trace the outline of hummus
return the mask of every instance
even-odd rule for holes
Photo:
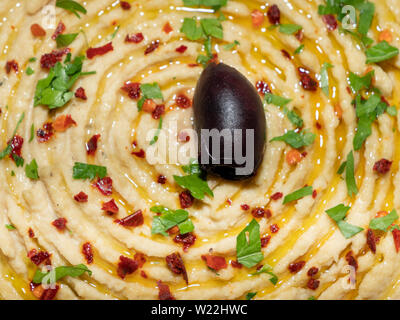
[[[334,13],[318,12],[318,5],[325,6],[325,1],[283,0],[230,0],[217,11],[204,6],[186,7],[181,0],[79,1],[86,11],[72,11],[45,0],[3,1],[0,10],[0,104],[0,149],[6,151],[0,165],[0,299],[166,299],[311,299],[400,299],[400,257],[396,209],[400,210],[399,125],[396,107],[399,103],[400,59],[397,51],[400,46],[400,11],[397,0],[369,0],[362,10],[367,16],[373,6],[372,23],[365,19],[367,30],[345,28]],[[209,175],[206,182],[212,191],[197,200],[176,182],[174,176],[186,176],[182,168],[193,155],[193,112],[190,104],[198,80],[208,60],[225,63],[237,69],[256,86],[265,102],[268,141],[263,162],[256,176],[250,180],[231,182]],[[69,101],[53,108],[42,101],[35,106],[38,82],[48,76],[57,61],[63,67],[69,52],[72,60],[81,55],[88,57],[83,62],[82,71],[96,73],[80,75],[63,97]],[[259,226],[262,249],[255,249],[264,257],[251,267],[237,261],[237,237],[254,219]],[[195,16],[199,19],[216,19],[223,27],[223,39],[210,32],[212,54],[207,58],[205,36],[193,41],[181,27],[185,20]],[[155,205],[174,210],[185,209],[194,228],[185,239],[177,222],[163,234],[153,232],[155,220],[164,216],[156,214]],[[31,281],[46,265],[56,267],[85,265],[91,271],[58,279],[53,290]],[[154,150],[164,142],[161,136],[152,143],[159,127],[172,139],[166,151],[179,150],[169,154],[165,163],[154,160]],[[299,136],[301,129],[316,136],[300,147],[293,146],[286,140],[270,141],[292,130]],[[106,167],[107,174],[96,172],[87,179],[79,179],[74,169],[80,163],[88,171]],[[368,121],[363,116],[372,109],[377,114]],[[302,119],[302,125],[294,125],[293,112]],[[300,194],[291,201],[286,197],[299,190]],[[152,84],[148,91],[134,84]],[[365,134],[359,143],[355,148],[355,136]],[[275,102],[277,97],[285,97],[289,102]],[[55,33],[75,36],[57,38]]]

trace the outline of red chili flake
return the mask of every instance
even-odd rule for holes
[[[319,286],[320,285],[320,281],[315,279],[311,279],[313,278],[309,279],[307,283],[307,287],[312,290],[316,290]]]
[[[306,262],[304,261],[298,261],[300,262],[295,262],[290,264],[288,268],[290,272],[294,274],[299,272],[304,266]]]
[[[94,156],[97,150],[98,144],[98,140],[100,139],[101,135],[99,134],[95,135],[93,135],[86,144],[86,150],[88,155],[90,155]]]
[[[144,150],[142,149],[140,149],[140,150],[136,152],[132,152],[132,154],[139,158],[145,158],[146,155]]]
[[[280,23],[280,18],[281,16],[279,7],[275,4],[270,7],[269,8],[267,14],[268,18],[270,23],[274,25],[279,25]]]
[[[102,194],[106,196],[110,196],[112,193],[112,180],[110,177],[106,177],[101,179],[100,178],[94,183],[94,187],[96,187]]]
[[[188,248],[195,244],[196,236],[192,233],[188,233],[183,235],[180,234],[176,236],[173,240],[175,243],[182,243],[183,245],[183,249],[186,253],[188,249]]]
[[[130,10],[131,8],[131,7],[130,3],[129,3],[125,1],[121,1],[120,4],[122,9],[125,10]]]
[[[267,209],[265,212],[266,219],[267,217],[268,219],[272,217],[272,213],[270,209]]]
[[[282,198],[283,198],[283,193],[279,192],[276,193],[271,196],[271,200],[276,201]]]
[[[44,143],[50,140],[51,138],[54,134],[52,123],[45,123],[43,127],[43,128],[38,129],[36,133],[37,137],[39,143]]]
[[[280,230],[279,226],[276,224],[274,224],[270,226],[270,231],[275,234],[276,233]]]
[[[68,129],[73,126],[75,126],[78,124],[72,119],[71,115],[61,115],[57,117],[52,125],[53,129],[57,132],[64,132]]]
[[[318,194],[317,190],[313,190],[312,196],[315,200],[316,199]]]
[[[59,290],[59,285],[55,285],[55,287],[44,289],[42,285],[40,285],[33,290],[35,290],[33,294],[39,298],[40,300],[47,301],[54,300]]]
[[[22,155],[22,149],[24,140],[21,136],[17,135],[15,135],[8,143],[11,147],[11,152],[10,157],[14,162],[15,160],[13,156],[15,155],[19,157],[23,156]]]
[[[133,43],[137,44],[143,41],[144,39],[144,37],[142,33],[139,33],[131,35],[128,34],[125,39],[125,42],[128,43]]]
[[[240,269],[244,266],[243,265],[237,261],[235,260],[231,260],[231,264],[233,268]]]
[[[115,223],[117,223],[125,227],[137,227],[143,225],[144,221],[142,210],[139,210],[134,213],[124,218],[119,220],[115,220]]]
[[[348,85],[346,88],[347,92],[351,95],[352,94],[352,90]]]
[[[38,266],[44,262],[45,262],[46,265],[51,265],[50,256],[51,255],[47,252],[43,251],[36,252],[38,251],[36,249],[32,249],[27,255],[30,260],[36,265]]]
[[[231,206],[233,202],[232,201],[232,200],[228,198],[226,201],[229,206]]]
[[[167,34],[171,33],[173,30],[173,29],[168,21],[164,26],[163,28],[163,32],[165,32]]]
[[[191,207],[192,206],[194,201],[194,197],[191,195],[190,191],[187,190],[182,192],[179,195],[180,204],[182,209],[186,209]]]
[[[327,28],[329,31],[333,31],[337,29],[338,25],[337,21],[334,15],[330,14],[328,15],[323,15],[322,18],[323,22],[326,24]]]
[[[61,218],[54,220],[52,223],[52,225],[58,229],[60,231],[64,231],[66,229],[67,219],[63,218]]]
[[[102,204],[102,210],[107,212],[108,215],[118,214],[119,210],[118,206],[116,204],[114,199],[113,199],[108,202]]]
[[[252,213],[252,215],[256,218],[263,218],[265,214],[265,209],[264,209],[260,207],[253,209],[251,213]]]
[[[271,93],[271,91],[268,84],[266,82],[262,81],[258,81],[256,84],[256,88],[259,93],[263,95],[265,95],[267,93]]]
[[[86,193],[82,192],[80,192],[80,193],[74,196],[74,200],[80,203],[83,203],[88,202],[88,195]]]
[[[15,73],[18,73],[19,69],[18,64],[16,61],[17,60],[10,60],[12,61],[7,61],[5,67],[6,73],[9,74],[10,74],[11,70],[14,70]]]
[[[122,88],[120,89],[124,91],[125,91],[132,100],[136,100],[139,99],[141,94],[140,83],[136,83],[126,82]]]
[[[367,234],[367,242],[368,246],[373,253],[375,254],[376,253],[376,249],[377,237],[376,239],[375,235],[371,229],[368,229]]]
[[[101,47],[95,48],[89,48],[86,53],[86,54],[89,59],[93,59],[96,56],[100,55],[104,55],[109,52],[114,50],[112,43],[112,42],[109,43]]]
[[[159,300],[175,300],[174,296],[172,294],[168,285],[165,285],[161,280],[156,282],[159,290],[159,292],[158,296]]]
[[[122,256],[120,256],[120,262],[118,263],[117,274],[123,279],[125,279],[126,276],[131,274],[133,273],[139,268],[138,263],[138,262],[132,259]]]
[[[387,99],[383,96],[381,98],[382,103],[383,102],[388,106],[390,106],[390,104]]]
[[[46,35],[46,31],[38,24],[32,24],[30,30],[31,28],[31,32],[34,37],[42,37]]]
[[[90,242],[87,242],[82,245],[82,252],[88,264],[92,264],[94,260],[94,255],[92,246]]]
[[[28,235],[30,238],[34,238],[35,236],[34,232],[31,227],[30,229],[29,227],[28,231]]]
[[[182,275],[187,284],[188,284],[188,278],[186,269],[183,261],[180,254],[178,253],[174,253],[169,255],[166,257],[166,262],[168,267],[173,273],[178,275]]]
[[[183,45],[179,46],[181,47],[176,48],[176,52],[181,53],[181,54],[185,53],[188,48],[187,46]]]
[[[374,164],[373,170],[378,173],[381,174],[385,174],[390,171],[391,167],[393,162],[386,159],[382,159],[378,161]]]
[[[189,134],[185,131],[181,131],[178,136],[178,141],[183,143],[188,142],[189,142],[191,138]]]
[[[157,179],[157,181],[158,183],[163,185],[164,184],[167,182],[167,178],[165,176],[161,175],[159,175]]]
[[[251,13],[252,23],[254,27],[259,27],[263,24],[264,20],[264,14],[258,10],[255,10]]]
[[[49,69],[55,66],[57,62],[59,62],[62,60],[63,56],[69,53],[70,51],[69,47],[61,50],[54,50],[50,53],[44,54],[41,58],[40,62],[43,69]]]
[[[150,99],[146,99],[143,104],[142,109],[142,111],[149,113],[153,113],[155,110],[157,106],[157,105],[154,100]]]
[[[304,34],[303,30],[299,30],[295,35],[296,39],[300,42],[302,42],[304,38]]]
[[[248,211],[250,208],[250,206],[246,204],[242,204],[241,207],[242,210],[244,211]]]
[[[85,90],[83,87],[79,87],[76,91],[75,93],[75,97],[83,100],[87,100],[87,98]]]
[[[216,271],[222,270],[227,268],[227,264],[225,258],[223,257],[210,255],[208,254],[206,255],[202,255],[201,257],[206,263],[208,267]]]
[[[141,268],[146,263],[146,259],[144,254],[142,253],[137,252],[134,256],[134,260],[138,263],[138,267]]]
[[[396,251],[398,253],[400,249],[400,230],[396,229],[393,229],[392,232],[393,237],[395,245]]]
[[[353,251],[349,251],[346,255],[345,258],[348,264],[348,265],[352,266],[357,272],[358,267],[358,263],[356,258],[354,256]]]
[[[187,65],[189,66],[188,67],[192,68],[197,67],[200,65],[196,63],[191,63]]]
[[[167,230],[168,234],[170,235],[174,235],[180,233],[179,227],[177,226],[172,227],[171,229]]]
[[[165,112],[165,105],[157,105],[155,109],[152,113],[152,118],[156,120],[160,119],[160,118]]]
[[[307,275],[310,277],[314,277],[319,271],[320,270],[316,267],[312,267],[308,270]]]
[[[151,43],[146,49],[144,53],[146,55],[147,55],[153,52],[159,47],[160,43],[160,41],[158,40],[154,40],[156,41],[152,41]]]
[[[210,59],[208,63],[212,63],[219,64],[218,55],[219,54],[215,53],[213,54],[213,58]]]
[[[291,56],[286,50],[282,49],[281,51],[284,57],[290,60],[291,60],[292,57]]]
[[[268,245],[271,239],[271,237],[269,234],[268,236],[261,238],[261,246],[262,248],[266,248]]]
[[[145,271],[141,270],[140,275],[145,279],[149,278],[148,277]]]
[[[322,124],[321,126],[320,122],[316,122],[316,128],[319,130],[323,129],[322,128]]]
[[[183,94],[181,94],[177,96],[175,100],[178,107],[182,108],[183,109],[187,109],[191,107],[192,106],[192,102],[190,98]]]
[[[310,71],[304,68],[299,67],[298,70],[299,75],[301,84],[304,90],[309,91],[316,91],[318,87],[318,85],[317,81],[312,78],[310,74]]]
[[[54,33],[51,38],[54,40],[61,34],[66,30],[66,26],[64,25],[62,21],[60,21],[56,28]]]

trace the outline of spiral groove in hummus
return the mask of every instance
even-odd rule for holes
[[[73,57],[112,41],[113,51],[83,61],[83,70],[97,73],[78,78],[72,90],[84,87],[87,100],[74,97],[66,106],[51,111],[45,106],[33,106],[37,82],[47,76],[48,70],[41,68],[40,57],[58,48],[52,36],[56,27],[45,29],[43,11],[46,6],[55,7],[55,1],[36,0],[24,1],[0,1],[0,66],[15,59],[19,70],[0,71],[0,121],[1,149],[6,147],[20,118],[25,114],[17,133],[24,139],[21,156],[28,165],[34,158],[38,166],[39,180],[33,180],[8,156],[0,161],[0,299],[36,299],[29,285],[38,267],[27,256],[33,250],[50,253],[52,266],[74,266],[84,263],[93,273],[80,276],[60,279],[56,299],[158,299],[161,279],[176,299],[242,299],[250,292],[258,299],[400,299],[400,260],[391,231],[375,234],[379,239],[374,254],[367,240],[368,225],[378,212],[400,209],[400,141],[398,117],[383,112],[372,125],[372,132],[360,150],[354,151],[355,177],[359,194],[349,197],[345,178],[336,172],[352,150],[357,126],[357,117],[347,79],[351,72],[362,76],[374,69],[373,84],[391,105],[399,105],[400,60],[398,56],[381,64],[366,64],[366,56],[361,44],[350,35],[337,29],[329,31],[317,9],[325,1],[297,0],[281,1],[231,0],[220,10],[226,18],[222,23],[224,38],[213,42],[213,49],[218,55],[218,60],[236,68],[254,84],[261,80],[267,83],[273,94],[290,99],[289,107],[294,108],[304,121],[303,127],[316,135],[315,142],[302,149],[300,160],[289,164],[287,158],[293,148],[283,142],[268,142],[263,163],[255,178],[242,182],[229,182],[209,175],[208,183],[215,197],[207,196],[186,209],[194,226],[195,244],[186,250],[170,236],[152,235],[153,206],[160,205],[176,210],[180,208],[179,194],[184,190],[175,183],[173,175],[182,176],[181,164],[153,165],[136,152],[149,148],[148,133],[160,125],[149,113],[137,110],[138,101],[131,99],[121,88],[126,83],[159,83],[164,99],[163,128],[169,128],[177,141],[181,130],[192,128],[192,109],[177,106],[176,97],[183,94],[191,99],[203,68],[195,59],[204,51],[203,41],[191,41],[180,31],[185,17],[218,18],[213,10],[184,7],[182,0],[130,0],[131,9],[123,10],[119,1],[98,0],[81,2],[88,12],[79,18],[66,10],[56,7],[56,26],[61,20],[66,28],[65,34],[80,33],[69,46]],[[270,265],[278,279],[274,285],[268,272],[255,275],[256,268],[236,267],[236,237],[253,218],[252,212],[256,207],[272,213],[259,219],[261,237],[271,239],[262,249],[264,259],[258,265]],[[384,30],[390,31],[392,46],[400,48],[400,16],[397,0],[369,1],[375,4],[375,14],[368,36],[378,44]],[[73,167],[77,162],[106,167],[113,182],[113,194],[105,196],[87,180],[73,179]],[[320,87],[314,92],[304,90],[299,80],[298,68],[302,66],[318,76],[324,63],[328,63],[329,96]],[[265,103],[269,140],[294,128],[281,108]],[[345,238],[334,221],[324,212],[340,204],[351,206],[345,222],[365,229],[349,239]],[[39,143],[37,132],[47,122],[53,122],[61,115],[69,115],[77,123],[63,132],[57,132],[46,142]],[[282,24],[296,24],[302,27],[303,38],[280,32],[279,27],[271,28],[266,14],[271,5],[279,6]],[[146,263],[123,279],[117,270],[122,256],[133,259],[138,252],[145,255]],[[180,252],[188,275],[188,282],[167,267],[165,257]],[[141,210],[145,221],[139,227],[126,227],[115,222]],[[314,194],[284,205],[283,197],[306,186],[312,186]],[[228,266],[218,271],[209,269],[203,256],[208,254],[225,258]],[[373,168],[381,158],[393,162],[388,173],[380,174]],[[85,145],[95,135],[100,135],[95,156],[88,155]],[[120,211],[111,217],[101,207],[113,198]],[[252,25],[252,15],[255,9],[265,14],[265,21],[259,28]],[[47,36],[33,37],[30,27],[36,23],[43,26]],[[348,285],[350,260],[357,263],[354,286]],[[81,248],[88,242],[93,249],[93,262],[89,264]],[[138,43],[126,43],[126,36],[142,33],[145,39]],[[59,231],[52,223],[61,218],[66,219],[66,229]],[[82,191],[88,196],[88,202],[78,202],[73,197]],[[292,265],[304,262],[301,270],[294,274]],[[157,40],[160,45],[152,52],[144,53]],[[318,268],[316,276],[306,275],[312,267]],[[310,278],[319,281],[317,288],[311,289]],[[166,178],[166,184],[158,183],[159,175]],[[237,40],[237,46],[225,48]],[[177,123],[177,127],[168,127],[169,123]],[[176,145],[192,144],[193,140]],[[33,125],[34,138],[30,143]]]

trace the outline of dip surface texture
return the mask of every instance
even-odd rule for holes
[[[364,13],[358,28],[348,29],[338,19],[338,8],[328,8],[323,0],[230,0],[215,12],[209,7],[187,7],[182,0],[78,1],[82,7],[60,7],[53,1],[40,0],[18,1],[0,1],[0,299],[247,299],[400,299],[400,230],[397,213],[400,209],[400,138],[397,108],[400,104],[400,10],[398,0],[370,0],[355,9],[355,14]],[[268,133],[265,155],[256,176],[244,181],[227,181],[211,174],[206,179],[196,164],[181,168],[198,155],[189,155],[188,150],[197,150],[194,137],[192,100],[198,79],[208,62],[222,62],[235,68],[255,86],[263,101]],[[49,267],[71,267],[49,289],[43,288],[40,272]]]

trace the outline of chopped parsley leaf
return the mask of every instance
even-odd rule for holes
[[[30,163],[25,166],[25,172],[27,177],[33,180],[38,180],[39,178],[38,171],[38,167],[37,163],[35,159],[33,159]]]
[[[253,267],[263,260],[264,256],[261,250],[260,225],[254,218],[245,229],[238,235],[236,245],[237,257],[237,261],[249,269]]]
[[[88,268],[88,267],[82,264],[74,266],[63,266],[57,267],[50,271],[45,273],[37,270],[34,276],[32,281],[36,284],[53,284],[66,276],[75,277],[75,278],[81,276],[86,272],[90,277],[93,273]]]
[[[107,168],[102,166],[93,165],[82,163],[76,162],[73,168],[73,178],[77,180],[79,179],[83,180],[87,179],[92,180],[96,178],[97,177],[99,178],[103,178],[107,176]]]
[[[87,11],[87,10],[81,5],[77,2],[72,0],[57,0],[56,3],[56,7],[62,8],[69,11],[73,13],[79,18],[80,18],[80,15],[77,13],[80,12],[86,15]]]
[[[296,201],[305,197],[313,194],[313,188],[312,186],[309,186],[302,188],[284,197],[283,204],[286,204],[291,202]]]

